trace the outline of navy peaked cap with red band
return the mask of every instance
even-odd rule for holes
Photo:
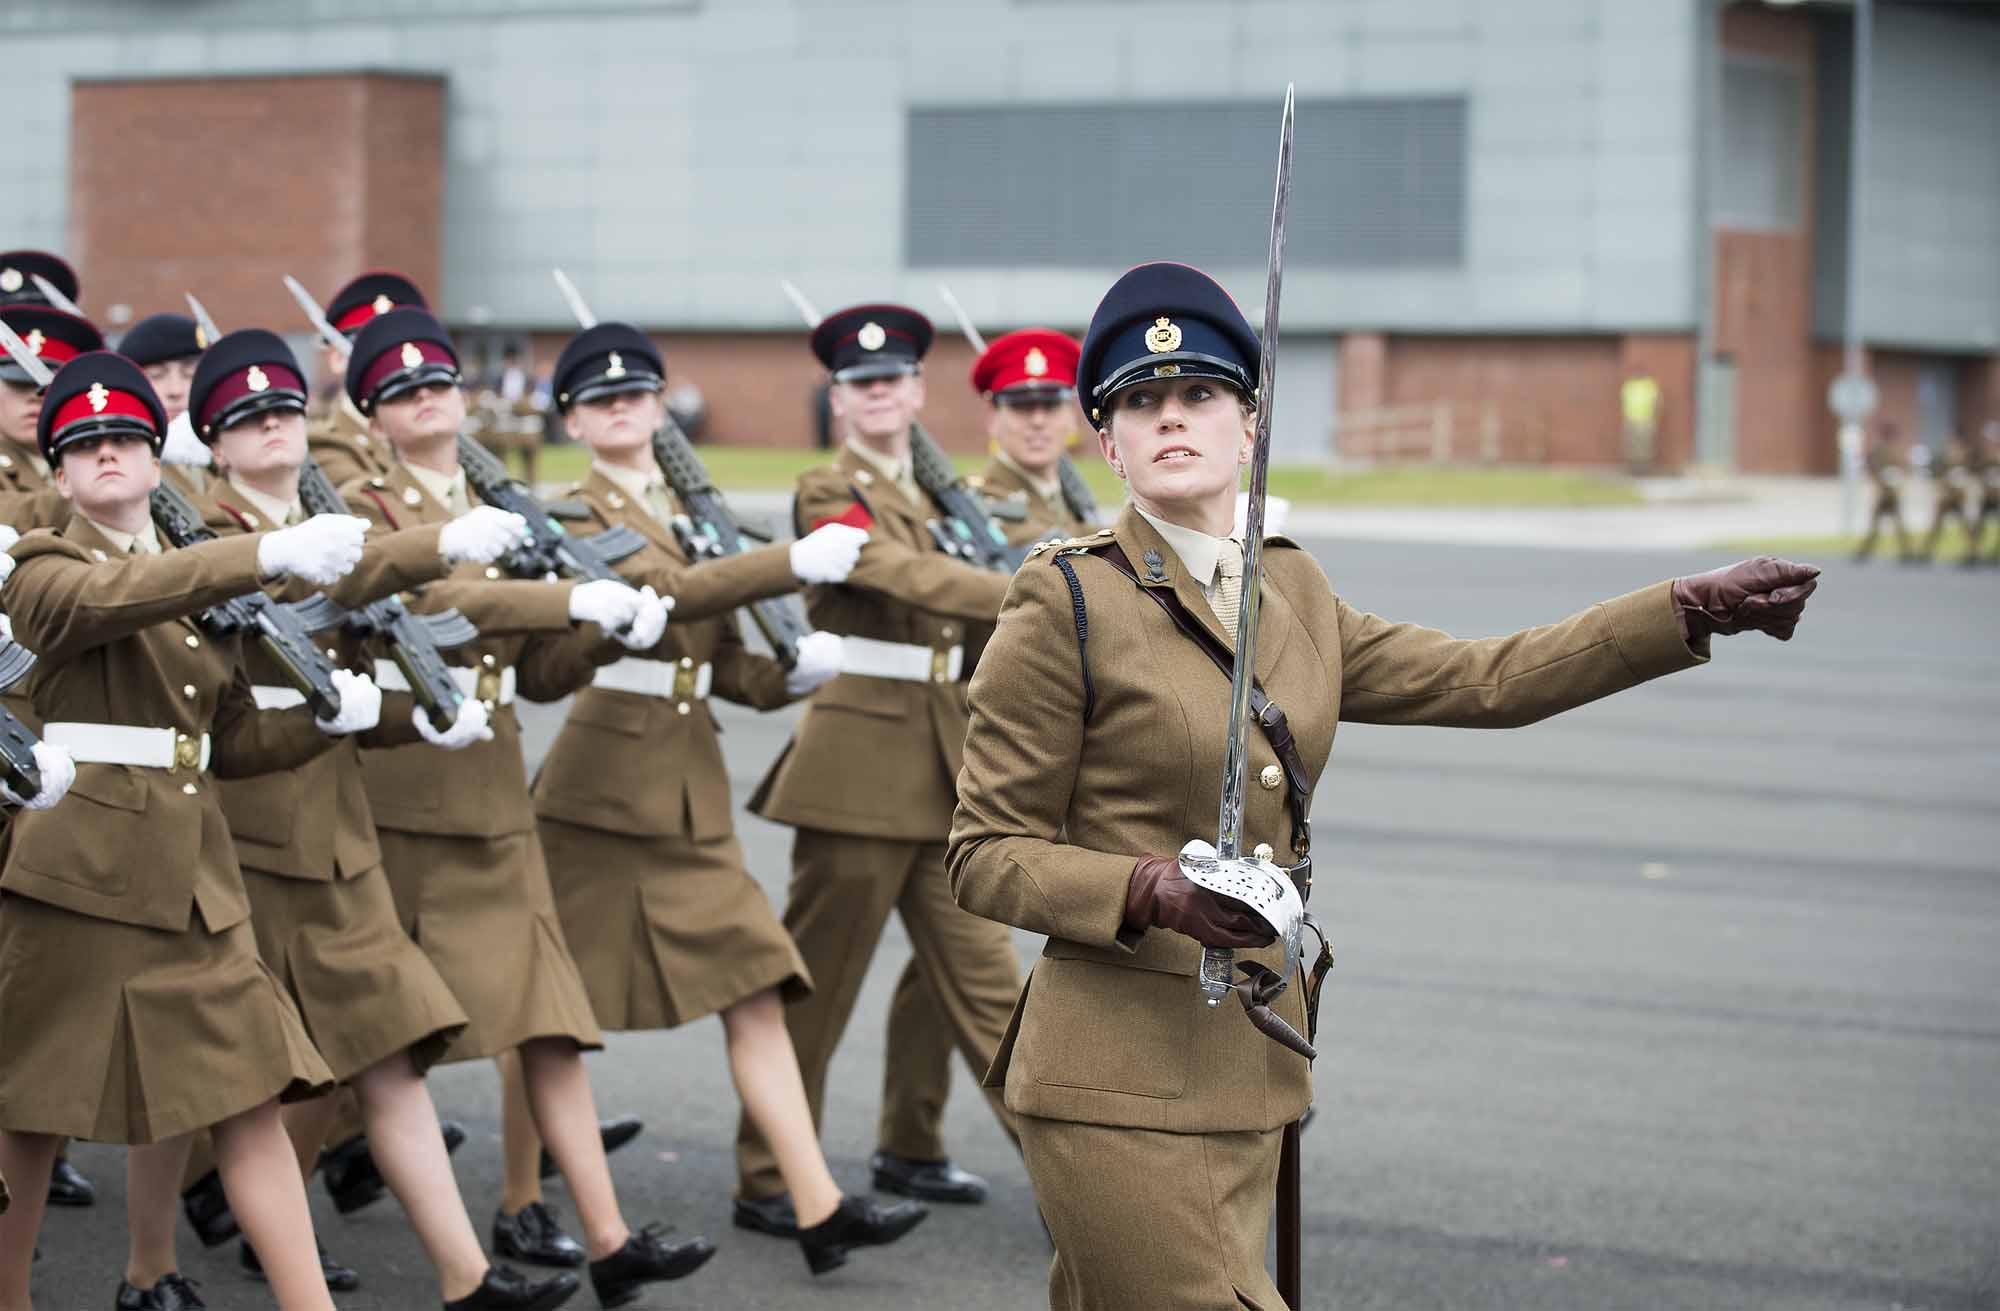
[[[1108,403],[1117,392],[1143,381],[1198,377],[1226,382],[1248,399],[1255,399],[1260,352],[1258,336],[1228,293],[1207,274],[1182,263],[1160,262],[1141,265],[1125,273],[1105,295],[1093,315],[1082,346],[1076,377],[1081,404],[1094,423],[1102,426],[1109,413]]]
[[[459,359],[449,334],[433,316],[423,309],[398,308],[370,320],[356,337],[345,377],[345,388],[351,402],[365,415],[372,415],[375,405],[393,399],[415,388],[432,384],[457,385],[460,380]]]
[[[0,304],[22,303],[46,305],[50,303],[34,281],[35,274],[44,278],[72,303],[76,302],[80,293],[79,279],[70,265],[57,255],[44,251],[18,250],[0,253]]]
[[[343,286],[328,303],[325,314],[334,327],[351,338],[371,320],[399,307],[428,309],[427,301],[418,287],[402,274],[387,270],[375,270],[360,275]]]
[[[661,390],[666,371],[660,353],[639,329],[625,323],[605,322],[579,333],[566,344],[555,365],[552,382],[558,408],[565,413],[574,405],[628,392]]]
[[[868,304],[838,311],[825,317],[812,332],[811,343],[815,355],[827,367],[836,381],[849,382],[914,373],[933,341],[934,329],[930,319],[914,309],[890,304]]]
[[[198,357],[211,343],[205,341],[195,320],[187,316],[173,313],[159,313],[141,320],[123,334],[118,343],[117,352],[143,366],[179,359]]]
[[[58,464],[63,450],[83,440],[113,436],[133,437],[147,441],[156,456],[161,448],[169,421],[155,391],[139,366],[120,354],[98,349],[78,356],[58,371],[49,386],[37,423],[37,441],[44,458],[52,465]]]
[[[103,336],[88,320],[39,304],[22,303],[0,306],[0,317],[26,344],[29,350],[54,372],[79,355],[104,348]],[[0,380],[31,385],[33,379],[5,352],[0,350]]]
[[[199,439],[211,445],[221,432],[240,421],[272,411],[305,412],[307,387],[295,356],[277,333],[255,328],[229,332],[207,350],[197,367],[189,392],[188,416]]]

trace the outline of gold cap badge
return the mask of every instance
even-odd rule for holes
[[[30,331],[25,340],[30,352],[37,356],[41,356],[43,346],[46,339],[43,333],[38,328]]]
[[[413,342],[407,342],[402,345],[400,356],[401,363],[407,368],[415,368],[423,363],[423,356],[417,345]]]
[[[608,379],[619,379],[625,377],[627,372],[622,362],[622,358],[619,352],[614,351],[609,353],[608,366],[604,375]]]
[[[869,320],[857,332],[857,342],[864,350],[873,351],[880,350],[886,342],[886,333],[880,324]]]
[[[204,328],[197,322],[194,332],[195,338],[198,348],[205,351],[210,344],[207,338]]]
[[[371,303],[370,307],[375,315],[381,315],[390,311],[394,306],[390,298],[385,294],[378,294]]]
[[[1179,349],[1183,338],[1182,330],[1166,316],[1159,316],[1145,335],[1145,342],[1150,352],[1156,353],[1170,352]]]
[[[19,291],[23,285],[24,279],[20,271],[11,267],[0,269],[0,291],[11,293]]]
[[[93,382],[87,393],[87,399],[93,413],[102,413],[108,405],[108,391],[101,382]]]
[[[1024,360],[1024,369],[1029,376],[1036,377],[1044,376],[1048,371],[1048,364],[1047,357],[1041,349],[1037,347],[1030,349]]]
[[[261,392],[267,390],[270,385],[269,378],[259,365],[251,365],[248,371],[246,382],[250,392]]]

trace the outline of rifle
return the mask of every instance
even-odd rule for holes
[[[345,613],[343,630],[359,639],[380,638],[386,643],[392,660],[402,672],[417,703],[441,732],[451,727],[465,698],[442,656],[442,649],[462,646],[479,636],[475,626],[454,609],[421,616],[410,612],[399,597],[391,595]],[[302,505],[311,514],[349,514],[344,501],[310,455],[301,467],[298,491]]]
[[[261,590],[254,590],[209,608],[196,618],[203,628],[218,637],[255,633],[287,681],[304,696],[318,719],[330,719],[340,710],[340,697],[332,681],[333,666],[311,635],[342,626],[347,613],[320,593],[297,603],[278,603]],[[216,534],[204,525],[199,514],[180,492],[164,482],[151,493],[151,518],[164,536],[178,548],[218,539]]]
[[[626,582],[610,565],[641,550],[646,539],[624,524],[587,538],[572,537],[533,492],[511,474],[504,463],[474,439],[462,434],[458,439],[458,454],[468,482],[484,503],[522,516],[530,532],[532,541],[510,553],[502,563],[516,577],[535,578],[557,575],[586,581],[605,579]]]
[[[20,720],[4,707],[0,705],[0,778],[16,796],[26,799],[36,796],[42,789],[42,779],[32,751],[38,739]],[[0,690],[11,687],[27,674],[37,660],[33,652],[10,639],[0,639]]]

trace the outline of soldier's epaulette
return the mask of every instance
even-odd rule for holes
[[[1116,531],[1112,528],[1107,527],[1090,534],[1066,539],[1049,540],[1037,543],[1028,552],[1027,559],[1034,559],[1046,554],[1052,561],[1056,556],[1090,550],[1114,539]]]

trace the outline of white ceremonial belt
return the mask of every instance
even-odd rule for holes
[[[855,636],[842,636],[840,667],[842,673],[902,681],[943,683],[958,681],[963,668],[964,652],[962,644],[939,650],[926,645],[889,642]]]
[[[252,690],[255,701],[260,710],[279,710],[305,705],[304,694],[291,686],[253,685]]]
[[[713,673],[711,663],[703,662],[698,665],[688,656],[672,662],[628,657],[599,668],[593,676],[593,686],[668,700],[704,700],[710,695]]]
[[[465,697],[501,705],[510,704],[516,699],[517,673],[513,666],[498,669],[455,667],[448,669],[452,680]],[[382,691],[409,692],[411,687],[401,668],[391,660],[376,660],[373,680]]]
[[[77,763],[102,763],[182,771],[205,771],[210,763],[211,738],[205,733],[196,738],[172,729],[80,722],[50,722],[43,727],[43,740],[66,749]]]

